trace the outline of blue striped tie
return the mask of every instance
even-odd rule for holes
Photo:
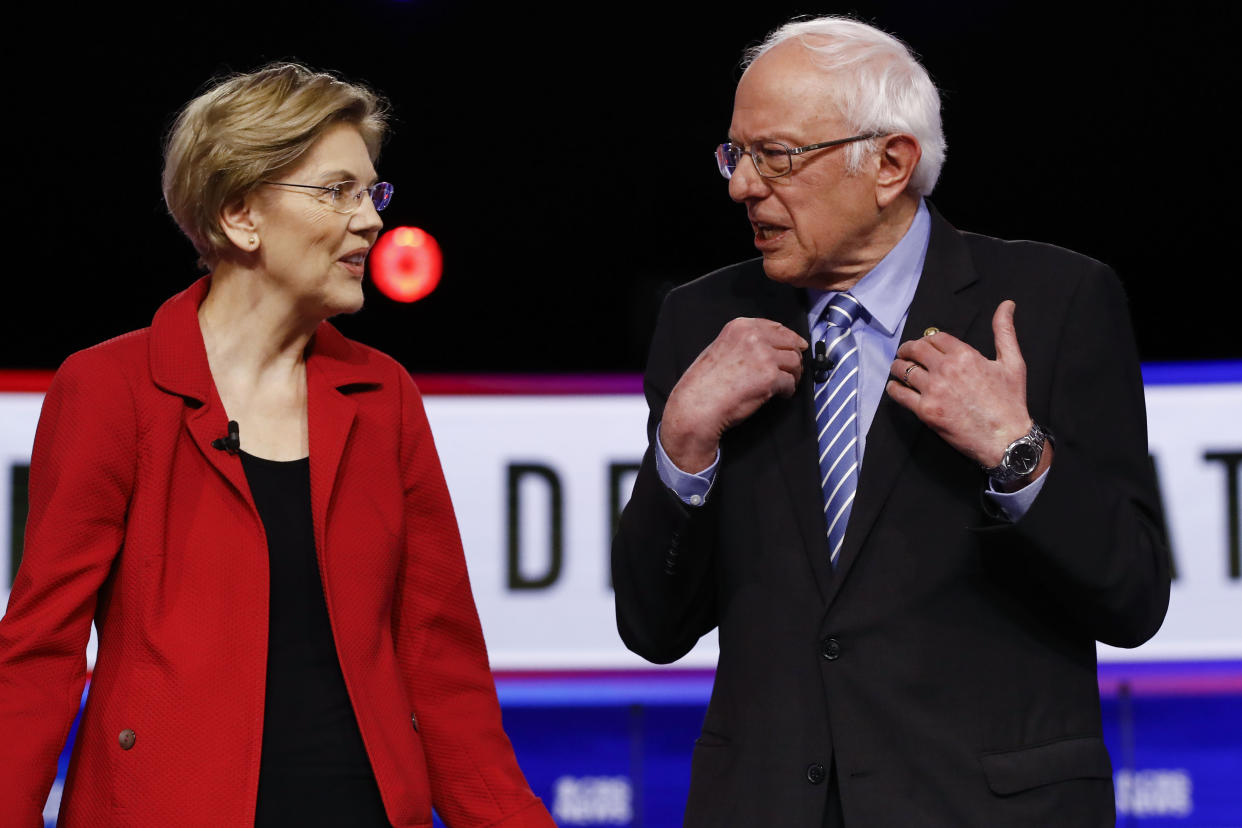
[[[859,356],[856,341],[849,329],[862,307],[850,293],[842,292],[833,297],[827,306],[821,324],[826,323],[821,341],[832,369],[825,382],[816,377],[814,404],[819,448],[819,464],[824,501],[824,511],[830,550],[830,563],[836,568],[858,482],[858,420],[857,411]]]

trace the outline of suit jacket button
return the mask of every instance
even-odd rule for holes
[[[826,771],[823,765],[816,762],[807,766],[806,771],[806,778],[809,783],[816,785],[823,783],[826,778]]]
[[[821,642],[821,655],[826,660],[833,661],[839,659],[841,652],[841,647],[837,639],[830,637],[825,637]]]
[[[118,737],[119,746],[124,750],[129,750],[134,746],[136,739],[136,734],[134,730],[128,728],[121,731]]]

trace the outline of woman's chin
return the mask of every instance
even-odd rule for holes
[[[362,309],[364,302],[364,295],[360,282],[346,287],[341,287],[325,300],[326,316],[330,317],[342,314],[350,314],[355,313]]]

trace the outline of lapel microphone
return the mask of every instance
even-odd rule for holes
[[[239,427],[237,422],[230,420],[227,427],[228,429],[226,436],[212,440],[211,445],[214,449],[226,451],[229,455],[236,455],[240,450]]]
[[[826,382],[831,371],[832,365],[826,353],[826,345],[823,339],[814,343],[814,354],[811,359],[813,370],[813,380],[817,383],[821,383]]]

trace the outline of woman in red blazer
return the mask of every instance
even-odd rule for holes
[[[147,328],[73,355],[58,372],[46,397],[33,450],[25,552],[0,629],[0,730],[9,735],[0,757],[0,826],[37,826],[86,677],[85,649],[92,619],[100,633],[98,654],[62,800],[61,826],[431,825],[433,805],[449,826],[551,826],[552,820],[527,785],[505,736],[452,508],[418,391],[396,361],[341,336],[325,319],[361,308],[364,258],[377,237],[392,186],[377,181],[373,165],[385,127],[383,102],[367,90],[287,63],[229,79],[187,105],[165,147],[164,190],[169,209],[213,272],[164,304]]]

